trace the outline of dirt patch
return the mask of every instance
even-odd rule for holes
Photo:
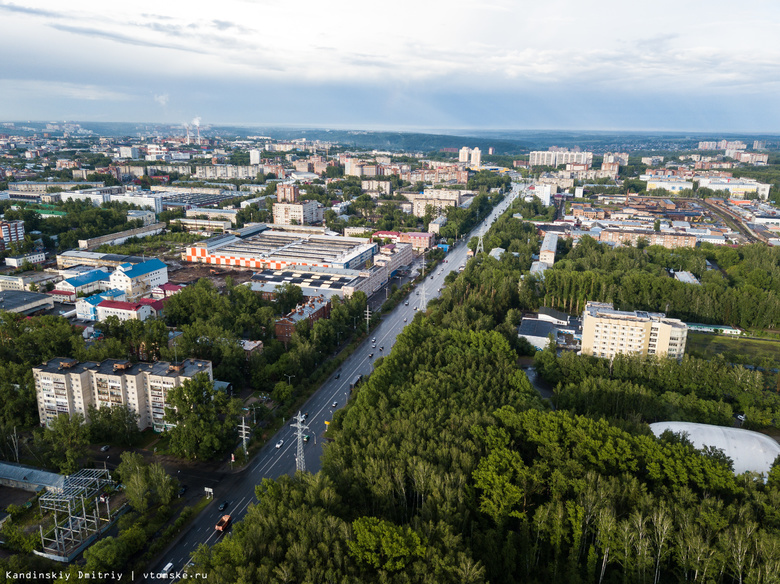
[[[186,265],[169,276],[171,283],[179,285],[186,285],[193,284],[202,278],[206,278],[213,282],[217,287],[224,287],[226,278],[231,277],[236,284],[242,284],[250,280],[254,272],[251,270],[242,269],[231,267],[217,267],[206,265]]]
[[[8,505],[12,504],[20,506],[24,505],[25,502],[34,500],[35,494],[29,491],[4,486],[0,486],[0,510],[5,510]]]

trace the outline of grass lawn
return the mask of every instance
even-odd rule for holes
[[[723,335],[693,332],[689,331],[687,338],[686,353],[710,359],[719,354],[723,354],[726,360],[733,363],[750,364],[758,366],[768,361],[772,363],[771,368],[780,368],[780,342],[768,340],[734,338]]]

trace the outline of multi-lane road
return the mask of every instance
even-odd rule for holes
[[[348,400],[351,382],[359,375],[366,377],[372,372],[374,360],[391,350],[399,333],[413,318],[417,311],[426,308],[422,304],[422,289],[424,285],[426,302],[439,294],[447,274],[467,261],[467,241],[493,223],[520,193],[523,187],[514,182],[512,191],[491,213],[486,219],[452,249],[444,262],[424,280],[408,298],[408,302],[402,303],[386,316],[372,334],[315,393],[300,410],[307,415],[308,434],[312,437],[304,446],[306,471],[317,472],[320,468],[323,442],[321,437],[335,410],[344,406]],[[242,472],[229,474],[213,486],[214,499],[189,527],[187,531],[152,569],[158,573],[171,562],[175,571],[181,570],[190,559],[191,553],[201,544],[214,545],[224,534],[214,528],[218,520],[224,513],[230,513],[233,522],[243,519],[249,505],[255,502],[255,487],[265,478],[274,478],[295,472],[297,447],[296,430],[290,427],[290,419],[268,442]],[[224,500],[229,503],[224,512],[217,509]],[[282,440],[281,447],[275,447]]]

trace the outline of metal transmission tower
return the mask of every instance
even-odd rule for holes
[[[309,427],[305,423],[305,418],[300,411],[294,419],[295,423],[291,424],[292,428],[296,429],[297,439],[296,471],[305,471],[304,444],[304,430],[309,430]]]
[[[425,311],[426,309],[427,302],[426,295],[426,285],[424,280],[420,291],[420,303],[419,310],[421,311]]]
[[[248,454],[248,446],[247,444],[250,432],[249,428],[246,424],[244,415],[241,419],[241,423],[239,426],[239,434],[242,439],[245,456]]]
[[[369,332],[370,320],[371,312],[369,307],[367,303],[365,315],[366,319],[366,329],[367,335]]]
[[[484,253],[483,232],[480,232],[478,242],[475,253],[475,256],[480,253]]]

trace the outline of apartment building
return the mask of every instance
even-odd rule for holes
[[[299,322],[306,320],[312,325],[318,320],[322,318],[327,318],[330,316],[331,306],[331,301],[323,295],[310,298],[304,304],[296,306],[289,314],[276,321],[275,326],[275,332],[277,339],[286,344],[290,341],[292,336],[295,331],[295,325]]]
[[[299,203],[275,203],[273,206],[273,212],[274,224],[279,225],[292,225],[294,220],[298,225],[308,225],[317,223],[321,223],[324,219],[324,206],[316,201],[304,201]]]
[[[276,188],[277,198],[277,202],[281,203],[283,202],[296,203],[299,201],[300,195],[299,187],[294,184],[286,184],[278,183]]]
[[[629,242],[634,246],[638,245],[640,240],[645,240],[648,245],[659,245],[669,249],[680,247],[695,247],[696,243],[696,235],[682,232],[670,231],[665,231],[657,232],[649,230],[633,230],[611,229],[603,229],[598,238],[600,242],[608,242],[625,244]]]
[[[151,427],[158,431],[165,429],[166,425],[163,419],[168,392],[199,373],[204,373],[213,381],[212,364],[208,361],[189,359],[174,364],[167,362],[145,363],[133,363],[125,360],[109,359],[102,362],[79,362],[74,359],[58,357],[32,369],[34,378],[41,425],[49,425],[60,414],[73,415],[80,412],[88,422],[88,409],[90,405],[98,407],[128,406],[139,415],[138,425],[141,430]]]
[[[584,164],[591,165],[593,160],[593,152],[587,152],[551,151],[531,151],[529,155],[529,166],[550,166],[554,167],[565,164]]]
[[[543,262],[552,266],[554,263],[557,249],[558,235],[553,232],[547,232],[544,237],[540,248],[539,261]]]
[[[616,311],[611,303],[588,302],[583,313],[582,353],[604,358],[612,358],[618,354],[653,355],[665,356],[681,359],[684,354],[687,336],[687,326],[681,320],[668,318],[665,314],[640,311]]]
[[[23,242],[25,233],[24,222],[23,220],[6,221],[0,220],[0,250],[5,249],[11,246],[11,244]]]

